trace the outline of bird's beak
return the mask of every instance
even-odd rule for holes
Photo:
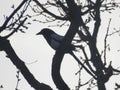
[[[39,32],[35,35],[41,35],[41,32]]]

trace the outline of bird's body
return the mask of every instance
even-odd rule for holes
[[[41,35],[39,34],[43,35],[49,45],[55,50],[57,50],[58,49],[60,45],[63,40],[64,37],[59,35],[53,31],[47,28],[44,29],[43,29],[38,33],[37,34],[37,35]],[[74,45],[71,44],[67,47],[70,49],[66,51],[68,54],[69,50],[73,51],[71,50],[75,50],[75,49]]]

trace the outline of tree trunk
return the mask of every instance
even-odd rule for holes
[[[101,79],[99,80],[98,78],[97,82],[98,86],[98,90],[106,90],[105,85],[104,81],[103,83]]]

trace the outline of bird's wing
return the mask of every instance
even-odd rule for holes
[[[51,43],[50,44],[52,48],[56,50],[59,46],[63,39],[63,36],[61,36],[55,33],[54,33],[50,35],[51,37]]]
[[[57,50],[60,44],[61,43],[57,41],[53,39],[52,38],[50,46],[54,49]]]
[[[58,42],[61,42],[62,41],[64,37],[57,34],[51,34],[51,38]]]

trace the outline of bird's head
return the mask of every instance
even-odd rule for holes
[[[41,35],[52,34],[55,32],[47,28],[45,28],[43,29],[35,35]]]

